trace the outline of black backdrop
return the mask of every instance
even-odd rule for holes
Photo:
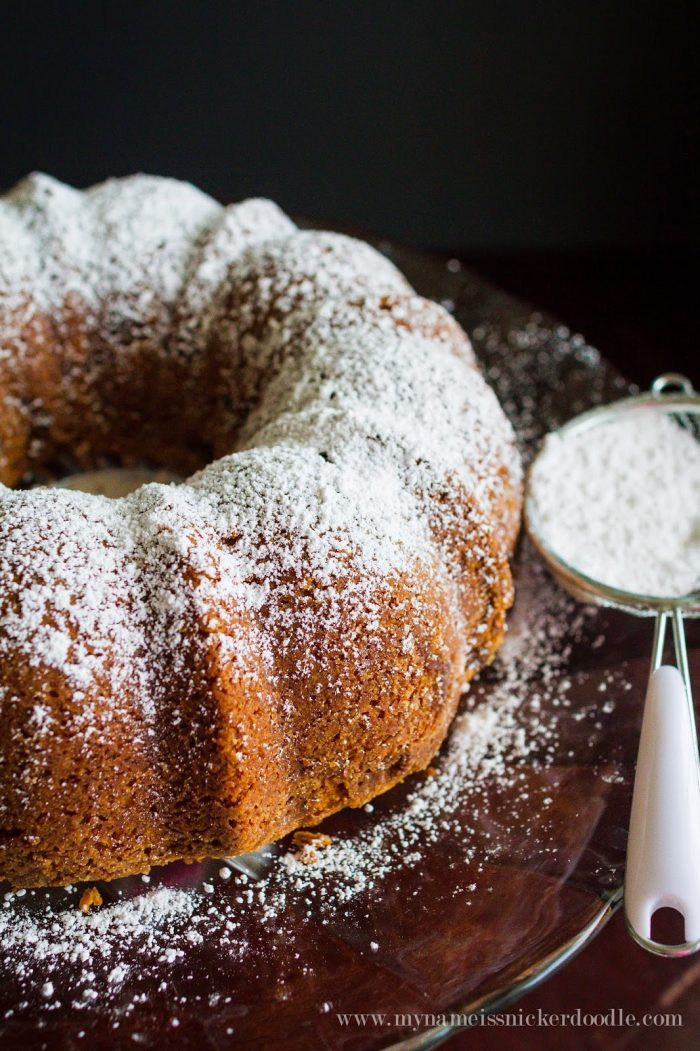
[[[661,0],[542,2],[521,0],[364,2],[248,2],[19,4],[6,0],[0,4],[0,186],[6,187],[31,169],[43,169],[79,186],[136,169],[186,178],[225,200],[258,193],[274,197],[289,211],[371,228],[417,244],[470,251],[560,247],[683,244],[692,235],[694,171],[690,160],[697,116],[694,76],[698,39],[695,4]]]

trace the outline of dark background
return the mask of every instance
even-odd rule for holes
[[[687,362],[695,330],[693,248],[697,241],[694,151],[697,126],[698,4],[662,0],[565,2],[409,0],[147,3],[12,3],[0,4],[0,187],[6,187],[31,169],[42,169],[77,186],[139,170],[185,178],[226,201],[257,193],[270,196],[291,212],[455,254],[582,329],[610,355],[619,342],[640,348],[643,383],[663,351],[677,364]]]

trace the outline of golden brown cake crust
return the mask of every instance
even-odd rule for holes
[[[393,266],[366,245],[338,235],[301,232],[270,202],[252,201],[225,209],[187,185],[143,177],[112,182],[83,194],[38,176],[0,201],[0,473],[5,487],[61,469],[142,462],[193,475],[183,486],[148,485],[120,501],[54,489],[0,491],[0,877],[19,887],[114,878],[180,858],[227,856],[250,850],[348,805],[358,806],[428,764],[444,737],[465,684],[496,653],[513,593],[508,562],[520,523],[520,468],[509,425],[477,369],[466,334],[442,308],[416,296]]]

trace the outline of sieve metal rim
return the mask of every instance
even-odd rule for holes
[[[609,586],[586,575],[560,557],[544,540],[537,526],[537,519],[530,488],[532,464],[526,478],[524,509],[524,524],[531,542],[559,582],[576,598],[584,602],[623,609],[641,616],[651,616],[679,609],[687,616],[700,617],[700,590],[675,598],[646,595]],[[628,413],[644,409],[700,415],[700,396],[685,377],[675,373],[668,373],[656,378],[650,390],[594,408],[572,418],[552,433],[561,434],[585,431]],[[542,448],[543,439],[533,463]]]

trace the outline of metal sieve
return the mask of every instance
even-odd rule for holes
[[[538,524],[535,503],[528,483],[525,498],[525,525],[532,543],[556,579],[572,596],[583,602],[619,608],[638,615],[656,616],[650,677],[647,690],[637,762],[629,830],[624,895],[626,921],[633,938],[646,949],[664,956],[683,956],[700,950],[700,767],[683,617],[700,615],[700,590],[677,598],[638,594],[609,586],[586,575],[560,557],[543,538]],[[648,391],[581,414],[558,429],[557,434],[584,433],[642,409],[668,414],[700,438],[700,396],[686,377],[672,372],[657,377]],[[651,939],[651,921],[655,910],[667,906],[683,914],[685,942],[669,946]],[[676,666],[662,663],[669,620],[671,624]]]

